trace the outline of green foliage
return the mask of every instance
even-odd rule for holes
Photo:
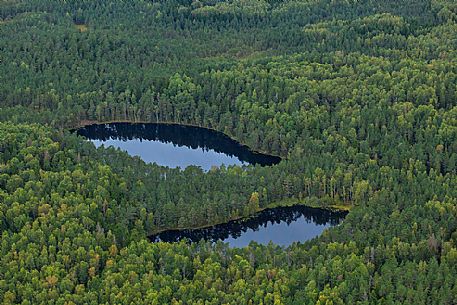
[[[457,304],[457,126],[456,3],[448,0],[390,0],[332,1],[328,0],[250,1],[71,1],[37,0],[0,2],[0,193],[0,303],[11,304]],[[218,130],[257,150],[281,155],[285,160],[273,167],[250,166],[244,169],[235,166],[203,172],[200,168],[171,169],[145,163],[113,148],[97,148],[65,130],[96,121],[116,121],[173,122],[207,127]],[[252,245],[242,249],[232,249],[221,243],[149,243],[147,235],[165,229],[208,225],[251,214],[264,207],[303,202],[319,207],[353,206],[343,225],[325,231],[318,239],[288,247]]]

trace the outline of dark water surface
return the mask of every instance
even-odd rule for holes
[[[94,142],[96,146],[112,146],[126,151],[131,155],[142,157],[143,161],[174,168],[177,167],[184,168],[190,165],[200,166],[204,170],[208,170],[213,166],[258,164],[264,166],[269,166],[279,163],[281,158],[254,152],[223,134],[218,132],[197,127],[167,124],[147,124],[113,123],[107,124],[91,125],[77,130],[77,133]],[[313,238],[321,234],[324,229],[339,224],[345,216],[345,212],[334,212],[302,206],[269,209],[265,210],[246,220],[238,220],[207,228],[191,230],[170,230],[150,237],[151,241],[160,241],[174,242],[185,238],[191,241],[198,241],[202,239],[213,241],[221,240],[228,243],[234,247],[242,247],[247,245],[252,241],[263,244],[273,243],[287,246],[294,242],[302,242]]]
[[[150,236],[150,240],[154,242],[160,241],[171,242],[175,242],[185,238],[192,242],[196,242],[202,239],[213,242],[219,240],[227,242],[233,247],[243,247],[248,245],[252,241],[262,244],[268,244],[270,241],[279,245],[287,246],[295,242],[303,242],[311,239],[321,234],[324,229],[339,224],[347,214],[346,212],[337,212],[300,206],[295,206],[291,207],[282,207],[271,209],[267,209],[246,220],[239,220],[231,221],[225,224],[216,225],[211,227],[199,229],[173,230],[165,231],[156,235]]]
[[[238,143],[222,133],[207,129],[197,127],[169,124],[151,124],[114,123],[108,124],[91,125],[77,130],[77,134],[84,136],[90,140],[98,147],[102,145],[106,147],[111,146],[127,151],[131,156],[139,156],[146,162],[152,163],[173,168],[179,167],[184,168],[190,165],[200,166],[203,170],[208,170],[213,166],[258,164],[264,166],[274,165],[282,161],[279,157],[253,152],[247,147]]]

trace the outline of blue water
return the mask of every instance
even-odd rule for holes
[[[102,144],[106,147],[111,146],[125,151],[133,156],[138,156],[146,162],[174,168],[178,167],[183,169],[190,165],[199,166],[204,170],[209,170],[214,166],[222,166],[256,164],[263,166],[270,166],[280,162],[281,158],[251,151],[248,147],[242,145],[221,133],[198,127],[164,124],[141,124],[116,123],[86,126],[76,132],[92,141],[99,148]],[[311,239],[321,234],[326,228],[339,224],[346,214],[324,210],[314,209],[302,206],[296,206],[271,209],[267,209],[248,219],[235,220],[227,223],[201,229],[171,230],[150,237],[151,241],[173,242],[185,239],[191,242],[197,242],[203,239],[215,242],[220,241],[228,243],[233,247],[245,247],[252,241],[262,244],[274,243],[280,245],[286,246],[296,242],[303,242]]]
[[[208,171],[212,166],[247,165],[247,162],[240,161],[237,157],[228,155],[223,153],[219,153],[211,149],[199,147],[200,148],[192,148],[185,146],[178,146],[170,142],[162,142],[158,140],[138,140],[140,139],[128,140],[110,139],[105,141],[99,140],[91,140],[97,147],[104,145],[105,147],[112,146],[128,152],[131,156],[140,156],[145,162],[152,163],[173,168],[184,168],[191,165],[199,166],[204,170]]]
[[[331,227],[330,223],[324,224],[317,224],[310,220],[308,220],[303,216],[290,223],[284,221],[278,222],[271,222],[255,229],[248,229],[240,235],[235,237],[231,236],[223,240],[223,242],[227,242],[233,247],[245,247],[252,241],[265,245],[272,241],[275,244],[286,246],[298,241],[303,242],[318,236],[327,228]]]
[[[91,141],[98,147],[102,145],[121,149],[133,156],[138,156],[146,162],[174,168],[178,167],[183,169],[190,165],[199,166],[204,170],[209,170],[214,166],[221,166],[257,164],[264,166],[274,165],[280,162],[281,158],[252,151],[246,146],[240,144],[222,133],[198,127],[172,124],[146,124],[112,123],[110,124],[94,124],[77,130],[78,134],[84,136]]]
[[[204,228],[196,229],[174,230],[164,231],[149,238],[154,242],[160,241],[169,242],[174,242],[185,239],[191,242],[197,242],[203,239],[211,242],[221,241],[227,243],[232,247],[244,247],[253,241],[257,243],[266,245],[271,242],[278,245],[287,246],[295,242],[304,242],[318,236],[327,228],[337,225],[342,222],[347,213],[343,212],[333,211],[311,208],[304,206],[299,205],[290,207],[281,207],[264,210],[249,218],[230,221],[226,223]]]

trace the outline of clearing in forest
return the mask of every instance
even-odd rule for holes
[[[85,24],[75,24],[75,27],[81,32],[86,32],[88,30],[88,26]]]

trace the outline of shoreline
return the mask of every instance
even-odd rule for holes
[[[264,207],[258,209],[254,214],[247,216],[238,216],[232,217],[224,221],[218,221],[213,223],[196,226],[184,227],[172,227],[160,229],[147,234],[148,237],[153,236],[168,231],[198,230],[213,227],[219,225],[226,224],[233,221],[247,221],[263,211],[270,209],[285,207],[303,206],[311,208],[336,212],[349,212],[354,205],[340,204],[334,204],[327,206],[320,206],[312,203],[310,198],[300,200],[295,198],[291,198],[271,203]],[[201,126],[195,124],[171,122],[153,122],[143,121],[121,120],[109,120],[105,121],[93,120],[81,120],[74,126],[67,129],[72,131],[92,125],[114,124],[118,123],[141,124],[172,125],[200,128],[220,133],[239,144],[241,146],[254,153],[272,156],[281,158],[281,161],[286,160],[286,158],[266,152],[252,149],[247,145],[242,143],[237,139],[213,128]]]
[[[281,161],[288,159],[284,156],[283,156],[260,150],[254,149],[243,143],[239,140],[233,136],[227,134],[222,131],[213,128],[187,123],[178,123],[173,121],[167,122],[169,121],[152,122],[148,121],[116,120],[109,120],[105,121],[93,120],[81,120],[74,126],[70,127],[66,129],[72,131],[92,125],[114,124],[119,123],[142,124],[170,125],[175,125],[180,126],[202,128],[214,132],[220,133],[227,137],[241,146],[245,148],[254,153],[276,157],[281,159]]]
[[[259,208],[254,214],[247,216],[241,216],[233,217],[225,221],[220,222],[216,222],[212,224],[207,224],[198,226],[171,228],[166,228],[155,231],[147,234],[148,237],[160,234],[166,231],[174,231],[197,230],[204,229],[212,227],[219,225],[227,224],[233,221],[240,221],[242,222],[247,221],[263,211],[270,209],[290,207],[300,206],[304,206],[310,208],[329,211],[334,212],[345,212],[349,213],[353,206],[351,205],[333,205],[324,207],[320,207],[315,205],[306,204],[302,202],[299,202],[294,204],[288,204],[274,203],[270,204],[265,207]]]

